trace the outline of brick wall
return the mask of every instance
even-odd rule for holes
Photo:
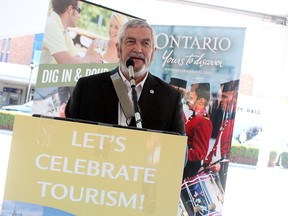
[[[0,59],[0,61],[5,62],[6,62],[6,57],[8,57],[8,63],[20,64],[29,65],[31,60],[33,47],[34,41],[34,35],[27,35],[23,36],[20,36],[11,38],[10,45],[10,49],[8,49],[9,39],[0,39],[0,48],[2,55],[2,59]]]

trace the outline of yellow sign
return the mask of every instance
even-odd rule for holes
[[[85,216],[92,215],[107,216],[111,215],[148,216],[175,216],[177,213],[187,141],[186,137],[168,134],[132,129],[81,123],[69,121],[27,116],[16,116],[14,126],[2,213],[9,210],[5,202],[15,202],[11,211],[18,211],[25,215],[20,206],[34,205],[28,208],[32,216],[32,211],[36,209],[42,216],[57,215],[70,215]]]

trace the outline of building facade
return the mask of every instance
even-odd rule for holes
[[[43,33],[39,34],[36,34],[20,36],[9,38],[4,38],[0,39],[0,51],[1,49],[0,58],[0,107],[8,105],[15,105],[22,104],[29,101],[33,99],[34,88],[35,86],[38,68],[42,46]]]

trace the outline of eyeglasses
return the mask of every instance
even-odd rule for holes
[[[73,5],[73,8],[80,14],[82,10],[80,7],[76,6]]]

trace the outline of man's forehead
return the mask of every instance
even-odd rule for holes
[[[151,40],[151,30],[149,28],[145,27],[130,27],[130,29],[129,27],[125,33],[125,37],[134,38],[141,38],[143,40]]]

